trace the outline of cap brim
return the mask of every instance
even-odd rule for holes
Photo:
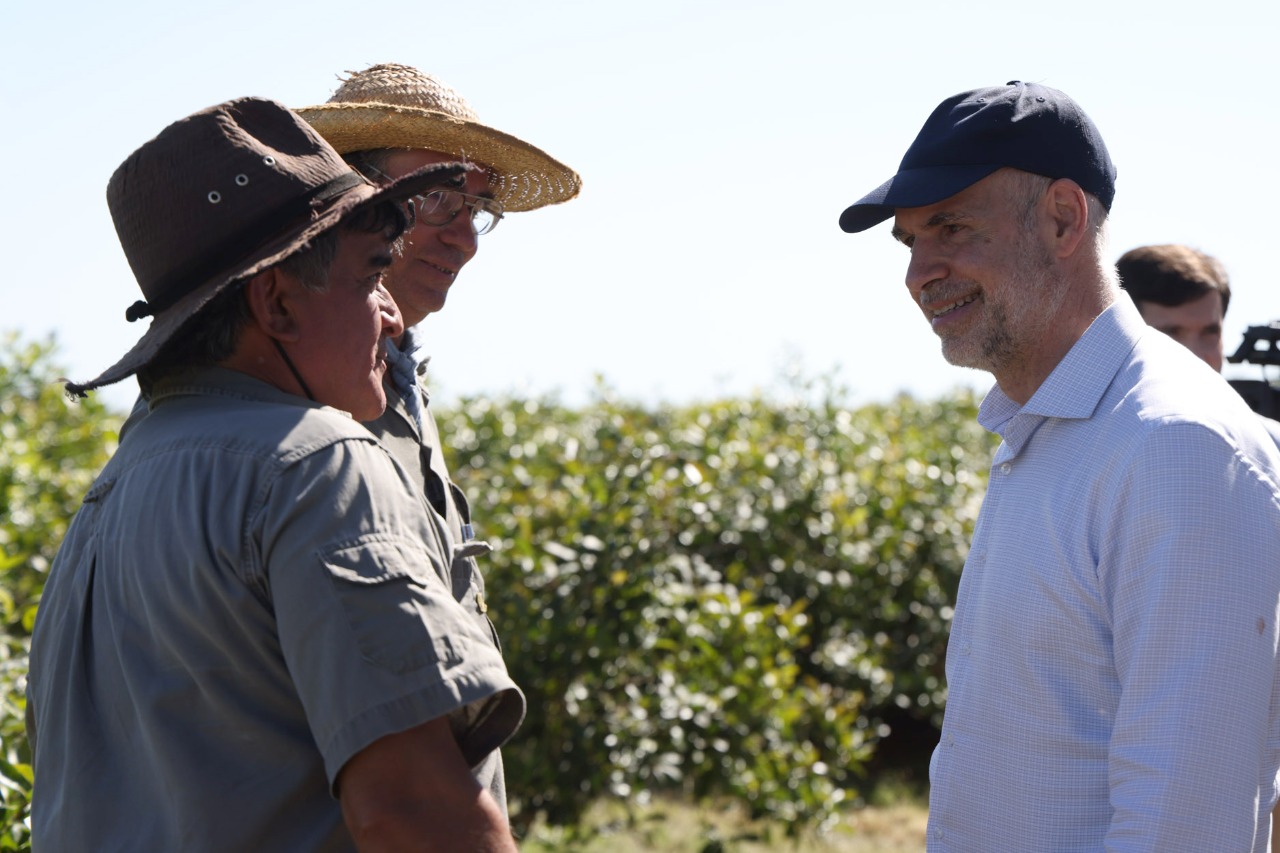
[[[510,212],[525,211],[570,200],[579,194],[582,181],[576,172],[529,143],[480,123],[425,109],[372,102],[349,103],[337,102],[302,108],[295,111],[341,154],[365,150],[392,148],[426,149],[438,151],[484,165],[498,178],[499,185],[492,187],[495,197]]]
[[[134,346],[115,364],[97,377],[85,383],[65,382],[68,394],[80,396],[91,390],[121,381],[146,366],[160,351],[163,346],[215,296],[231,283],[253,276],[282,261],[306,247],[309,242],[335,227],[352,214],[366,206],[386,200],[397,201],[420,193],[424,190],[455,179],[474,167],[459,163],[430,164],[382,187],[363,181],[338,197],[337,201],[315,219],[287,231],[254,252],[250,257],[234,262],[233,267],[196,287],[170,307],[155,316],[147,330]]]
[[[843,231],[850,233],[862,232],[892,217],[896,209],[929,206],[951,197],[998,170],[1000,165],[985,165],[935,167],[903,170],[845,210],[838,220]]]

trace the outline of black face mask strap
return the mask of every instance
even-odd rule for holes
[[[299,372],[285,351],[278,339],[272,338],[272,341],[284,362],[298,383],[308,399],[315,402],[315,399]]]

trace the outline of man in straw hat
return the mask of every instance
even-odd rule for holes
[[[1002,438],[958,594],[946,661],[949,696],[941,738],[931,761],[929,850],[1002,851],[1052,850],[1265,851],[1280,759],[1280,629],[1280,454],[1242,399],[1184,348],[1149,326],[1120,289],[1104,243],[1116,172],[1098,130],[1075,101],[1056,89],[1018,81],[956,94],[934,109],[891,179],[844,211],[839,223],[853,233],[893,218],[893,235],[910,250],[906,287],[939,338],[947,361],[991,372],[997,383],[982,403],[978,420]]]
[[[453,597],[444,526],[423,505],[419,490],[357,419],[375,419],[384,407],[385,341],[404,332],[402,322],[382,284],[397,237],[407,225],[406,198],[461,183],[467,167],[453,163],[420,169],[379,188],[355,172],[300,118],[275,102],[249,98],[218,105],[173,124],[133,153],[113,175],[106,194],[121,243],[146,299],[129,308],[128,318],[155,317],[139,343],[97,379],[67,386],[78,395],[136,373],[151,402],[86,496],[53,565],[35,625],[28,692],[29,729],[35,757],[33,843],[47,850],[514,850],[502,809],[471,772],[518,727],[525,703],[491,641],[487,624]]]
[[[421,354],[426,340],[417,324],[444,307],[450,287],[479,248],[479,237],[491,231],[507,213],[532,210],[574,198],[582,182],[574,171],[527,142],[482,124],[462,96],[441,81],[404,64],[380,64],[349,76],[326,104],[299,109],[299,113],[356,168],[376,183],[388,181],[430,164],[463,160],[481,167],[467,174],[463,190],[441,189],[416,199],[417,219],[390,271],[386,283],[402,312],[406,331],[389,346],[392,365],[387,377],[389,407],[381,417],[366,424],[408,470],[418,473],[428,502],[447,522],[451,537],[455,577],[463,579],[455,591],[463,604],[485,614],[484,582],[475,558],[491,550],[486,542],[476,539],[467,499],[449,477],[427,391],[420,378],[426,366]],[[500,754],[494,753],[480,772],[500,803],[505,799]]]

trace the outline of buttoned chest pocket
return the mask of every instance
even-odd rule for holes
[[[493,548],[488,542],[479,540],[470,540],[454,547],[451,569],[455,596],[464,609],[473,614],[483,625],[497,648],[501,651],[501,645],[495,625],[489,615],[489,606],[485,597],[486,589],[477,558],[492,552]]]
[[[363,658],[392,672],[407,673],[430,665],[457,666],[463,659],[456,638],[478,636],[473,628],[464,628],[457,620],[464,617],[439,580],[429,569],[431,561],[422,551],[403,541],[365,540],[324,551],[320,556]]]

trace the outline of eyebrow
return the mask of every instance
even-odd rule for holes
[[[466,196],[476,198],[481,198],[492,201],[497,199],[494,192],[487,187],[482,193],[470,193],[463,189],[457,191]]]
[[[496,200],[492,190],[489,186],[489,178],[486,176],[486,186],[484,191],[480,193],[470,193],[466,185],[468,173],[464,172],[455,179],[456,183],[445,186],[438,187],[437,189],[446,189],[455,191],[467,196]],[[488,175],[489,171],[486,167],[482,167],[483,172]],[[470,162],[465,160],[461,162]]]
[[[1178,332],[1195,332],[1199,333],[1210,332],[1220,332],[1222,327],[1220,323],[1215,323],[1198,326],[1194,324],[1186,324],[1179,322],[1174,323],[1157,325],[1152,324],[1157,330],[1171,335]]]
[[[939,225],[968,220],[970,218],[966,213],[947,211],[943,211],[935,214],[926,222],[926,227],[935,227]]]
[[[931,216],[924,224],[925,229],[937,227],[946,224],[966,221],[971,218],[966,213],[951,211],[941,211]],[[911,233],[894,224],[891,234],[895,240],[904,243]]]
[[[481,198],[492,201],[496,200],[496,196],[492,190],[487,188],[481,193],[469,193],[464,185],[460,186],[439,186],[427,189],[418,194],[415,198],[428,195],[434,192],[441,191],[449,191],[456,192],[468,198]]]

